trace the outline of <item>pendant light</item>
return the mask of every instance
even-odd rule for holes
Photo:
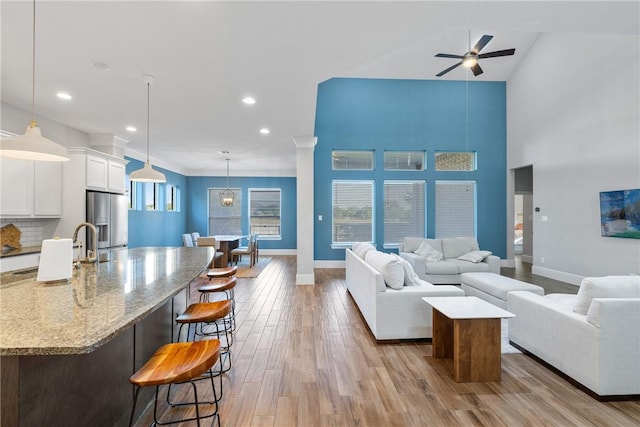
[[[226,158],[227,166],[227,185],[226,189],[220,192],[219,195],[222,206],[229,207],[233,206],[234,200],[234,193],[229,187],[229,158]]]
[[[147,154],[146,161],[143,168],[135,171],[130,174],[130,181],[161,183],[166,182],[166,176],[160,172],[153,169],[149,159],[149,154],[150,112],[150,86],[154,80],[153,76],[148,75],[144,75],[143,78],[147,85]]]
[[[70,160],[67,149],[63,146],[43,137],[39,128],[35,120],[35,68],[36,46],[35,38],[36,26],[36,15],[35,0],[33,0],[33,7],[32,46],[32,97],[31,120],[24,134],[15,137],[3,138],[0,144],[0,155],[7,157],[19,159],[58,162]]]

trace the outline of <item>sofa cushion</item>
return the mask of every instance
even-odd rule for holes
[[[364,242],[356,242],[352,244],[352,251],[357,255],[363,259],[365,259],[366,253],[367,253],[372,250],[374,251],[376,250],[374,246],[372,244]]]
[[[454,262],[443,260],[444,261],[426,263],[425,268],[425,273],[428,274],[438,275],[457,274],[459,273],[459,269],[458,265]]]
[[[393,255],[377,251],[369,251],[365,256],[365,260],[369,265],[382,274],[386,285],[393,289],[401,289],[404,285],[404,268],[402,263]]]
[[[422,237],[404,237],[403,240],[403,252],[415,252],[415,251],[425,239]]]
[[[414,252],[415,253],[425,258],[427,262],[435,262],[439,261],[443,259],[443,253],[433,247],[430,243],[425,240],[420,245]]]
[[[487,257],[493,253],[490,251],[483,251],[479,250],[477,251],[472,251],[457,257],[457,259],[474,263],[478,263],[482,261]]]
[[[411,286],[418,285],[421,280],[416,273],[413,268],[411,264],[405,259],[399,256],[400,255],[393,254],[401,263],[403,265],[404,275],[404,286]]]
[[[456,258],[457,259],[451,259],[446,261],[457,265],[459,274],[465,273],[482,272],[490,272],[490,267],[488,263],[475,263],[461,260]]]
[[[442,251],[445,259],[456,258],[472,251],[478,251],[479,247],[476,239],[472,237],[460,237],[458,238],[442,239]]]
[[[640,276],[605,276],[603,277],[588,277],[583,279],[579,288],[573,311],[579,314],[586,315],[593,298],[636,298],[640,297]]]

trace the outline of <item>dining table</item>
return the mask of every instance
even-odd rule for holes
[[[245,235],[214,235],[212,236],[215,240],[217,248],[219,251],[224,253],[223,265],[228,265],[231,261],[231,251],[236,248],[240,246],[240,240],[246,237]]]

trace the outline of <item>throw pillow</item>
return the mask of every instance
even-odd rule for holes
[[[640,276],[606,276],[602,277],[587,277],[583,279],[579,288],[573,311],[579,314],[587,315],[591,302],[593,298],[636,298],[640,297]]]
[[[435,262],[439,261],[443,259],[443,255],[441,252],[434,248],[426,242],[422,242],[418,248],[414,253],[418,255],[426,258],[426,262]]]
[[[472,251],[458,257],[457,258],[457,259],[474,263],[478,263],[482,261],[490,255],[493,253],[489,251]]]
[[[361,258],[364,259],[366,255],[369,251],[376,250],[374,246],[372,244],[364,242],[356,242],[352,244],[352,248],[353,252]]]
[[[420,280],[418,276],[415,272],[411,264],[405,259],[399,256],[394,254],[397,259],[402,263],[404,272],[404,285],[409,286],[418,285]]]
[[[404,269],[402,264],[392,255],[387,253],[376,251],[369,251],[365,257],[365,262],[367,263],[376,270],[383,275],[384,280],[387,286],[393,289],[401,289],[404,285]]]

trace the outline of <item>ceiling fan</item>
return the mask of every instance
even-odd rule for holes
[[[440,77],[461,65],[472,70],[475,77],[483,73],[483,71],[478,62],[480,59],[514,55],[516,49],[510,49],[502,50],[480,54],[480,52],[489,42],[494,37],[491,35],[483,35],[473,48],[463,55],[457,55],[441,53],[435,54],[436,57],[461,59],[459,60],[461,61],[435,75]]]

